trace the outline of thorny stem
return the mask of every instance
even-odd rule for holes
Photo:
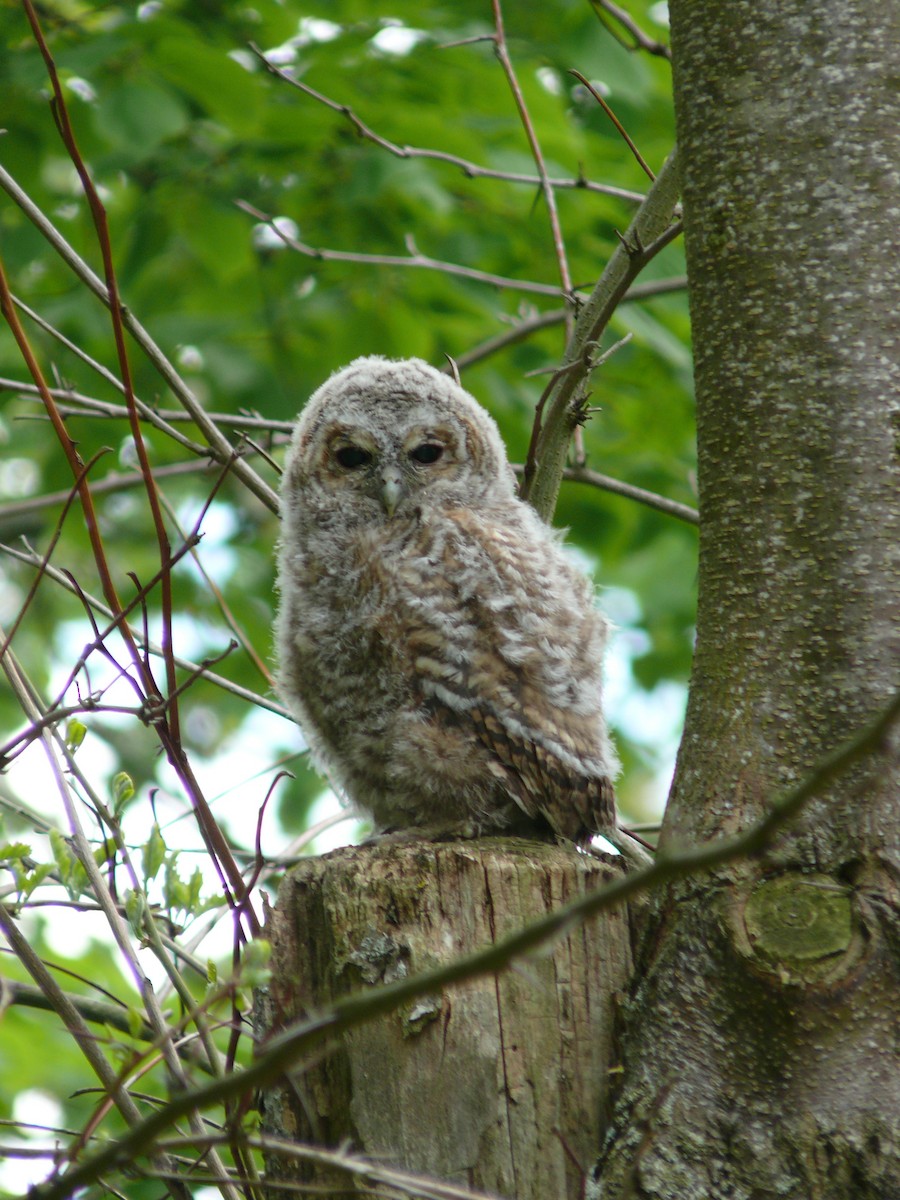
[[[631,283],[651,259],[680,233],[680,223],[673,221],[679,190],[677,154],[674,150],[662,167],[644,202],[610,259],[588,301],[581,310],[566,352],[564,363],[545,399],[546,418],[536,423],[521,492],[545,520],[550,520],[554,511],[572,434],[584,415],[587,387],[593,360],[592,346],[597,345],[615,310]]]

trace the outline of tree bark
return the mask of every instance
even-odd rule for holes
[[[837,0],[671,0],[672,40],[695,357],[701,531],[697,639],[685,731],[661,844],[669,848],[735,832],[760,816],[770,800],[885,705],[900,683],[900,421],[900,311],[897,66],[900,55],[900,6]],[[661,899],[641,955],[614,1121],[592,1184],[597,1198],[900,1197],[900,1072],[897,1061],[899,745],[896,728],[888,744],[815,798],[796,825],[765,856],[674,888]]]
[[[493,977],[475,978],[352,1030],[322,1060],[309,1064],[263,1098],[264,1130],[279,1137],[352,1150],[420,1173],[524,1200],[578,1200],[597,1145],[613,1055],[614,1000],[626,985],[632,962],[627,915],[620,909],[572,932],[549,952]],[[275,1030],[353,989],[368,988],[450,961],[493,942],[609,879],[621,868],[566,847],[498,838],[454,843],[411,842],[346,849],[301,863],[284,881],[267,926],[277,970],[257,1028],[260,1034]],[[313,1183],[331,1197],[354,1189],[346,1171],[302,1165],[270,1155],[266,1172],[270,1180]]]

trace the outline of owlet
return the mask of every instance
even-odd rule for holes
[[[332,376],[311,398],[297,421],[282,480],[282,533],[278,557],[277,679],[281,693],[303,729],[316,762],[339,792],[372,816],[377,828],[434,838],[499,833],[558,835],[577,841],[616,826],[612,781],[618,766],[601,709],[601,662],[607,629],[589,583],[564,555],[558,538],[518,496],[495,421],[466,391],[423,361],[364,357]]]

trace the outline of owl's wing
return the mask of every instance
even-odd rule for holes
[[[596,774],[596,767],[588,774],[581,773],[542,744],[540,734],[523,731],[514,733],[493,713],[477,707],[470,712],[479,741],[493,754],[495,773],[501,778],[508,793],[530,817],[543,816],[555,831],[575,842],[616,826],[615,800],[613,782],[607,773]]]
[[[612,774],[615,764],[601,709],[601,661],[606,628],[587,580],[568,563],[551,534],[536,522],[523,528],[488,521],[470,510],[460,510],[451,516],[457,533],[444,547],[442,570],[430,575],[442,635],[440,651],[433,644],[418,666],[434,664],[441,676],[429,690],[431,698],[447,705],[453,723],[469,722],[477,740],[489,753],[490,770],[510,797],[530,816],[543,815],[557,832],[575,841],[616,824]]]

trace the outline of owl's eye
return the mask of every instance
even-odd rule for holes
[[[410,451],[410,457],[415,461],[421,464],[431,464],[437,461],[442,456],[444,448],[442,445],[435,443],[423,443]]]
[[[347,469],[352,470],[369,464],[372,460],[372,453],[357,446],[347,445],[342,447],[335,452],[335,458],[339,465]]]

